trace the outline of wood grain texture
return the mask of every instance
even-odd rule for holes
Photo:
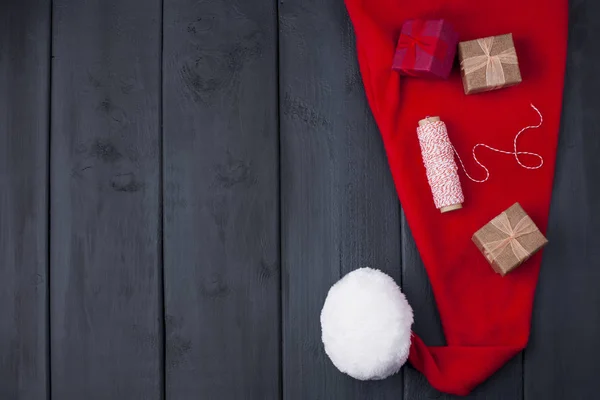
[[[399,206],[380,137],[367,105],[356,59],[354,36],[343,2],[294,0],[286,0],[279,5],[280,37],[281,192],[282,198],[283,334],[283,397],[287,399],[395,399],[402,399],[402,374],[383,381],[359,382],[339,372],[325,354],[321,340],[320,313],[328,289],[343,275],[362,266],[381,269],[400,282],[400,241]]]
[[[414,311],[415,319],[413,330],[429,345],[445,345],[445,340],[434,297],[425,268],[422,262],[412,236],[404,214],[402,214],[402,270],[403,290]],[[470,395],[462,397],[449,395],[439,392],[431,386],[423,375],[410,366],[404,368],[405,391],[405,398],[413,400],[428,399],[480,399],[517,400],[523,398],[522,356],[518,355],[514,358],[485,382],[474,389]]]
[[[49,4],[43,0],[9,1],[0,2],[0,398],[15,400],[41,400],[47,398],[47,251],[47,207],[48,139],[50,12]]]
[[[600,137],[598,133],[600,118],[598,111],[600,107],[598,69],[600,59],[597,42],[600,37],[600,3],[590,0],[573,0],[570,4],[570,29],[562,124],[548,232],[549,244],[545,251],[537,290],[529,345],[525,352],[525,400],[594,399],[599,398],[600,388],[597,367],[600,351],[597,340],[600,336],[600,315],[597,308],[599,303],[600,261],[600,215],[597,210],[600,203],[600,189],[598,177],[600,173]]]
[[[54,0],[53,25],[51,184],[51,374],[52,398],[64,400],[97,399],[160,399],[162,378],[162,333],[160,293],[160,118],[160,0]]]
[[[166,351],[166,394],[168,399],[277,399],[280,393],[280,288],[279,221],[276,20],[275,0],[229,1],[164,0],[164,104],[165,249]]]

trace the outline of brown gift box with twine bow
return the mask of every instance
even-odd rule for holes
[[[523,209],[519,203],[515,204],[499,215],[475,233],[472,239],[496,272],[503,276],[519,266],[547,244],[547,240]]]
[[[517,56],[511,33],[468,41],[460,42],[458,46],[458,52],[465,94],[473,94],[516,85],[522,81]]]

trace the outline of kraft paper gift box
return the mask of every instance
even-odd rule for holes
[[[545,246],[548,242],[535,224],[518,203],[515,204],[490,221],[473,235],[472,240],[486,258],[496,272],[503,276],[516,268]]]
[[[522,80],[515,47],[511,33],[468,41],[460,42],[458,46],[458,53],[465,94],[473,94],[507,87],[519,84]]]

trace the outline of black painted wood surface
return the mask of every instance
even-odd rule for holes
[[[600,356],[598,341],[600,334],[600,289],[600,215],[597,208],[600,203],[600,131],[600,79],[597,75],[600,58],[597,41],[600,36],[600,3],[586,0],[575,0],[570,2],[569,48],[562,117],[562,123],[547,239],[553,244],[545,252],[534,305],[530,343],[524,354],[525,399],[594,399],[600,397],[600,385],[596,365]]]
[[[366,102],[356,59],[353,30],[341,0],[52,0],[0,1],[0,400],[149,399],[453,399],[433,389],[410,365],[389,380],[360,383],[338,372],[324,354],[320,340],[319,313],[328,288],[345,273],[363,266],[379,267],[400,282],[416,313],[414,328],[428,344],[443,344],[444,340],[431,289],[396,196],[381,140]],[[595,367],[599,352],[599,221],[595,208],[600,200],[598,118],[600,79],[596,77],[599,6],[594,0],[571,0],[569,50],[562,127],[548,236],[553,245],[546,248],[534,310],[529,348],[466,398],[525,400],[596,399],[600,390]]]
[[[283,399],[402,399],[402,374],[382,382],[359,382],[339,373],[324,353],[321,342],[320,311],[329,287],[345,274],[359,267],[376,267],[400,280],[400,240],[399,207],[382,144],[366,103],[355,55],[353,32],[342,2],[319,1],[314,3],[295,0],[282,2],[279,8],[280,38],[281,204],[283,329]]]
[[[48,373],[47,321],[48,213],[48,126],[50,51],[50,5],[42,0],[28,0],[20,2],[0,2],[0,399],[12,399],[33,400],[46,398]]]
[[[53,5],[53,41],[51,127],[50,327],[51,377],[52,399],[162,399],[162,331],[160,199],[160,87],[161,3],[156,0],[118,0],[54,0]]]
[[[163,114],[164,128],[164,252],[166,332],[166,397],[174,399],[276,399],[280,392],[280,291],[277,81],[277,36],[275,3],[269,0],[258,0],[249,2],[178,0],[164,0]]]

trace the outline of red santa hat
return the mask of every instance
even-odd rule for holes
[[[453,0],[344,0],[355,29],[359,62],[367,98],[381,134],[399,197],[431,283],[446,338],[446,346],[428,346],[413,333],[408,357],[413,366],[424,374],[435,389],[452,394],[465,395],[495,372],[525,347],[528,341],[534,293],[540,269],[541,252],[505,277],[496,274],[471,241],[471,235],[492,218],[518,201],[544,233],[547,227],[561,111],[567,37],[567,0],[511,0],[495,1]],[[463,41],[507,33],[513,34],[523,78],[521,85],[488,93],[465,96],[458,71],[454,71],[449,80],[430,80],[401,77],[391,69],[396,43],[403,21],[414,18],[443,18],[451,22]],[[535,104],[544,116],[544,126],[520,140],[520,147],[541,154],[545,161],[543,169],[525,172],[507,156],[491,153],[479,155],[491,172],[491,178],[483,185],[462,179],[465,201],[463,210],[442,214],[434,206],[425,176],[415,129],[419,120],[428,115],[440,115],[448,126],[453,143],[459,153],[468,155],[473,145],[482,141],[497,148],[511,148],[514,135],[524,126],[538,121],[532,113],[529,103]],[[385,359],[387,363],[383,368],[360,368],[360,358],[341,357],[336,364],[350,362],[353,366],[345,371],[362,379],[370,377],[381,378],[397,370],[406,356],[400,351]],[[397,315],[377,326],[398,329],[405,341],[412,336],[404,333],[412,321],[412,313],[401,295],[394,294],[394,286],[384,280],[379,280],[388,295],[387,305],[402,307],[410,318]],[[334,347],[337,325],[330,322],[338,312],[329,306],[341,303],[338,298],[331,300],[321,319],[327,329],[328,354],[343,351]],[[475,163],[467,161],[467,168],[476,169]],[[349,316],[345,315],[346,321],[342,328],[349,325]],[[363,316],[371,315],[363,309]],[[334,292],[339,296],[340,286]],[[365,337],[357,334],[358,341]]]

